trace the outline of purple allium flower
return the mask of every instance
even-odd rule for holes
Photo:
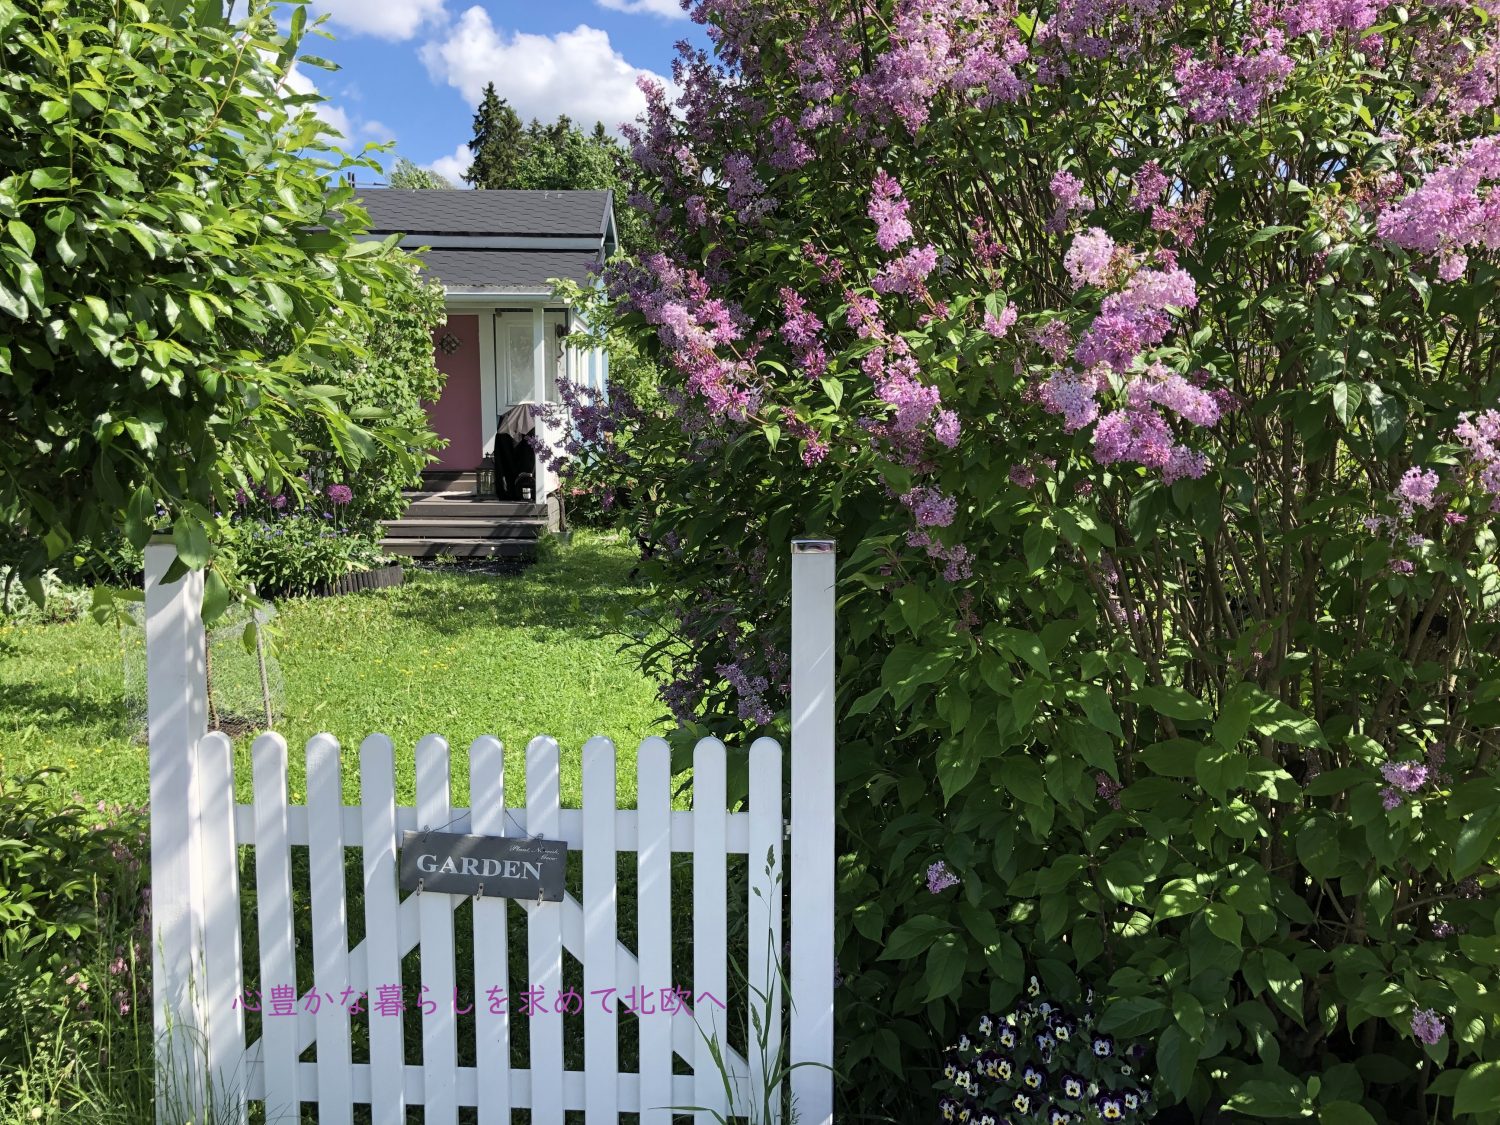
[[[333,503],[340,506],[349,504],[353,498],[353,491],[345,484],[335,484],[328,487],[326,493],[329,500]]]
[[[1424,1044],[1433,1045],[1440,1041],[1446,1033],[1445,1019],[1437,1013],[1435,1009],[1417,1009],[1413,1014],[1411,1021],[1412,1032]]]
[[[927,888],[931,894],[937,894],[948,888],[959,884],[959,879],[947,869],[945,861],[939,859],[928,867],[926,876]]]
[[[270,507],[278,511],[283,510],[287,507],[288,499],[284,494],[278,494],[269,501]]]

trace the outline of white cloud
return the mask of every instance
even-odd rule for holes
[[[382,122],[372,119],[367,119],[359,121],[358,130],[361,139],[376,143],[385,143],[396,139],[394,131]]]
[[[670,19],[686,19],[687,15],[678,0],[596,0],[600,7],[630,14],[648,14]]]
[[[645,110],[645,97],[635,86],[638,75],[647,75],[666,84],[660,76],[629,63],[611,44],[607,32],[584,25],[552,36],[496,30],[486,9],[476,6],[465,11],[443,36],[424,45],[419,54],[434,78],[457,88],[471,104],[479,101],[486,83],[493,81],[500,96],[508,101],[524,121],[534,117],[548,122],[565,113],[585,130],[599,120],[612,130]]]
[[[472,162],[472,154],[467,144],[461,143],[452,154],[440,157],[423,167],[441,176],[456,187],[467,187],[461,177],[468,170]]]
[[[329,14],[331,22],[353,32],[368,34],[391,40],[406,40],[412,38],[424,24],[441,22],[445,15],[444,0],[315,0],[314,7],[317,12]]]
[[[342,108],[326,100],[314,104],[310,107],[314,113],[326,123],[341,134],[346,141],[352,141],[356,132],[349,116]],[[295,63],[286,76],[286,87],[292,94],[303,95],[320,93],[317,86]]]

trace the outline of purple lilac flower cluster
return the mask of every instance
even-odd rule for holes
[[[935,895],[949,888],[958,885],[960,881],[956,875],[949,871],[944,860],[940,859],[929,865],[926,874],[926,884],[928,892]]]

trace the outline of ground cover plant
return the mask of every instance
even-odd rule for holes
[[[1500,851],[1495,533],[1500,451],[1495,331],[1500,24],[1494,4],[1208,3],[1203,0],[699,1],[715,51],[681,59],[675,107],[657,87],[635,135],[639,204],[655,213],[663,253],[609,271],[613,324],[664,370],[658,400],[578,404],[582,487],[628,482],[632,521],[675,645],[643,641],[637,652],[678,714],[720,734],[778,724],[785,711],[788,538],[832,534],[840,544],[840,970],[838,1038],[850,1107],[912,1119],[911,1082],[978,1012],[1009,1008],[1029,963],[1058,1003],[1095,988],[1103,1032],[1150,1042],[1156,1100],[1268,1119],[1411,1122],[1500,1112],[1500,936],[1492,894]]]

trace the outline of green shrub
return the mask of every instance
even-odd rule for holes
[[[145,1074],[149,1091],[151,1016],[149,898],[144,811],[60,803],[48,783],[57,770],[43,770],[21,778],[0,778],[0,1104],[45,1105],[77,1081],[93,1087],[111,1066],[125,1087]],[[60,1111],[48,1120],[68,1120],[68,1113]]]
[[[378,544],[367,534],[342,526],[327,514],[308,509],[274,520],[249,519],[229,524],[226,541],[233,551],[238,574],[254,584],[260,596],[304,595],[351,572],[370,569],[381,560]]]

